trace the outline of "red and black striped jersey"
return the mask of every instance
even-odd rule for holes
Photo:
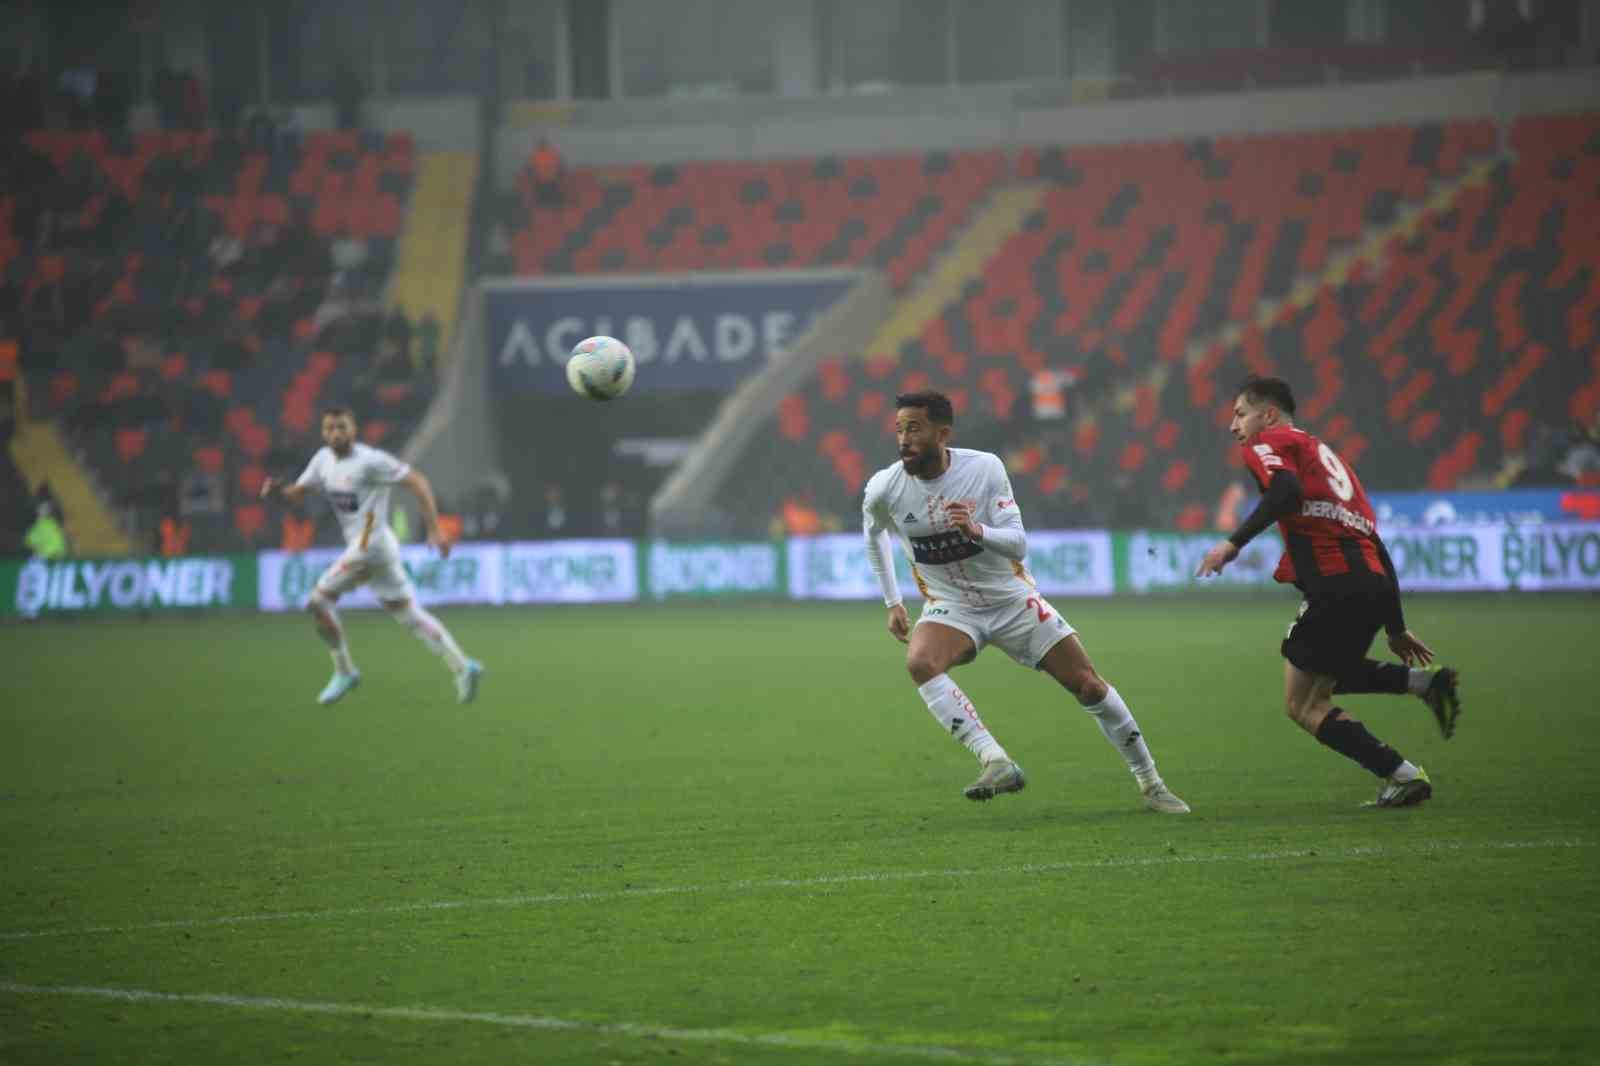
[[[1299,428],[1279,426],[1258,433],[1242,445],[1246,465],[1264,492],[1274,473],[1284,469],[1297,475],[1302,496],[1299,509],[1277,522],[1286,548],[1274,575],[1277,581],[1295,584],[1310,592],[1319,579],[1364,571],[1382,575],[1387,573],[1380,556],[1375,514],[1354,469],[1344,462],[1329,445]]]

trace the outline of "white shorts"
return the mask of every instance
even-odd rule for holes
[[[316,581],[315,590],[326,598],[334,600],[362,584],[367,584],[382,603],[414,598],[414,588],[397,552],[371,549],[364,551],[351,547]]]
[[[1021,665],[1034,669],[1056,643],[1075,633],[1075,629],[1040,595],[1036,594],[995,607],[978,608],[942,600],[927,604],[921,610],[916,625],[931,622],[957,629],[970,637],[979,652],[989,643],[999,648]]]

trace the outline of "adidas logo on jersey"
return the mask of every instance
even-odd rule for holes
[[[908,512],[903,521],[907,523],[912,523],[918,520],[913,512]]]

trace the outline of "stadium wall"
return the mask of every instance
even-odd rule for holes
[[[764,97],[685,101],[665,99],[605,101],[516,107],[497,133],[497,181],[508,188],[538,135],[548,135],[571,165],[599,165],[774,158],[1155,140],[1490,117],[1504,122],[1522,115],[1600,108],[1600,79],[1586,69],[1523,74],[1479,73],[1368,84],[1118,101],[1077,102],[1070,84],[1035,86],[968,86],[792,99]]]

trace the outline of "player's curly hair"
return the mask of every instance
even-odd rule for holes
[[[1277,378],[1258,376],[1252,376],[1243,381],[1237,390],[1236,395],[1244,395],[1251,404],[1267,403],[1277,407],[1286,414],[1293,415],[1295,411],[1295,403],[1291,389],[1287,382]]]
[[[953,406],[948,396],[934,389],[900,394],[895,397],[895,410],[908,407],[924,409],[930,422],[936,425],[953,425],[954,417]]]

